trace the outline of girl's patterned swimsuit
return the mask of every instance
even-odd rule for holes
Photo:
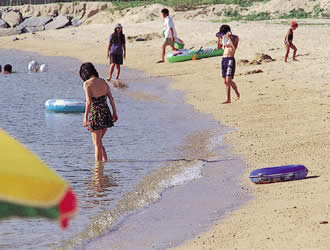
[[[92,97],[91,108],[90,112],[89,119],[88,129],[91,131],[112,127],[114,125],[112,115],[109,108],[107,104],[107,97],[108,96],[105,95],[98,97]]]

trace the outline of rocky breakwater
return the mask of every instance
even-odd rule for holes
[[[88,18],[109,7],[111,7],[111,3],[107,2],[78,2],[73,3],[61,3],[37,5],[28,5],[0,8],[0,36],[16,35],[17,34],[29,32],[36,32],[45,30],[58,29],[70,26],[77,26],[85,22]]]

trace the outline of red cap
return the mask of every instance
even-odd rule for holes
[[[293,21],[291,21],[291,27],[293,27],[298,26],[297,22]]]

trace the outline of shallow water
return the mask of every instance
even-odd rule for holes
[[[82,126],[83,114],[66,114],[45,112],[44,105],[46,100],[56,98],[84,99],[82,83],[77,73],[81,63],[70,58],[44,57],[37,54],[0,50],[0,64],[11,63],[16,74],[0,76],[0,127],[23,143],[72,185],[79,198],[79,209],[78,214],[71,223],[68,230],[61,230],[56,222],[39,219],[19,219],[13,218],[1,221],[0,234],[0,248],[9,249],[42,249],[63,247],[64,249],[79,247],[110,230],[116,230],[130,218],[141,209],[160,200],[163,192],[171,187],[188,183],[192,180],[201,178],[205,174],[204,167],[212,160],[229,163],[232,156],[224,153],[225,148],[220,139],[222,134],[228,132],[228,128],[221,126],[208,116],[195,112],[191,105],[184,104],[181,93],[168,89],[168,80],[163,78],[148,78],[140,72],[124,69],[121,74],[127,88],[111,88],[116,103],[119,120],[105,135],[104,142],[110,161],[105,164],[104,168],[94,166],[94,150],[89,132]],[[27,73],[26,65],[33,59],[48,64],[49,72],[41,73]],[[97,68],[101,76],[106,77],[107,66],[98,65]]]

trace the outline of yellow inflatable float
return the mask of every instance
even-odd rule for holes
[[[0,170],[0,219],[13,216],[24,217],[44,217],[58,220],[62,228],[66,228],[70,219],[74,216],[77,208],[77,201],[76,196],[69,185],[64,180],[21,144],[10,136],[4,131],[0,129],[0,157],[1,161]]]

